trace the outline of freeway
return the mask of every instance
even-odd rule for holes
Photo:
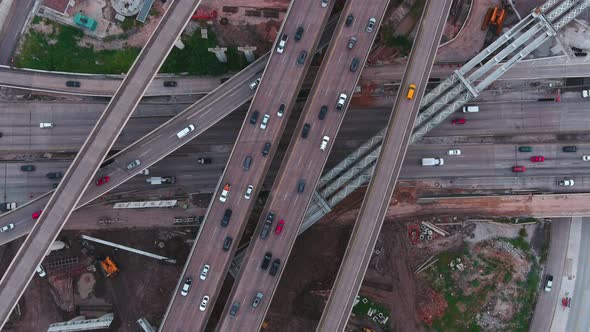
[[[122,77],[115,75],[99,75],[50,72],[25,69],[15,69],[0,65],[0,86],[66,94],[105,97],[111,96],[120,84]],[[552,58],[521,61],[513,66],[497,80],[522,80],[583,77],[590,76],[590,68],[583,58],[570,59],[562,56]],[[208,77],[178,76],[163,74],[157,76],[146,92],[145,96],[185,95],[190,94],[204,94],[213,90],[230,76]],[[406,66],[405,64],[393,64],[391,65],[376,65],[365,68],[361,75],[361,81],[370,81],[376,84],[389,84],[399,82]],[[433,68],[430,78],[440,79],[449,77],[457,68],[459,64],[437,64]],[[64,83],[69,80],[75,80],[81,82],[81,86],[77,88],[67,87]],[[163,87],[163,81],[174,80],[179,84],[175,87]],[[304,83],[304,88],[314,84],[309,76]],[[317,66],[311,66],[309,72],[313,75],[317,70]],[[333,26],[329,24],[325,33],[330,34]],[[268,53],[261,57],[268,61]]]
[[[584,133],[590,126],[590,117],[586,117],[589,101],[581,97],[579,91],[562,93],[561,102],[535,102],[538,95],[526,90],[515,90],[503,94],[510,97],[500,99],[493,97],[494,92],[484,92],[474,104],[480,107],[480,113],[457,113],[454,118],[464,118],[467,122],[463,125],[453,125],[449,119],[428,133],[427,137],[480,136],[526,134],[548,134]],[[106,103],[84,103],[84,108],[80,110],[80,103],[50,102],[16,103],[0,103],[0,116],[3,120],[0,126],[3,137],[0,141],[0,151],[6,152],[61,151],[78,151]],[[139,140],[167,120],[183,111],[187,104],[147,103],[140,103],[123,132],[115,143],[114,149],[122,149]],[[357,99],[353,98],[343,126],[344,133],[338,139],[368,139],[367,132],[377,133],[387,119],[390,109],[377,107],[373,108],[355,107]],[[234,105],[226,104],[226,108],[217,110],[214,114],[225,117],[198,137],[199,139],[185,143],[193,148],[207,144],[233,144],[239,130],[240,122],[246,111],[228,112],[234,109]],[[247,88],[240,82],[238,92],[231,90],[236,95],[227,100],[237,102],[247,94]],[[54,122],[54,129],[39,129],[39,122]],[[290,124],[286,129],[288,134],[294,130],[294,124]],[[295,111],[299,114],[301,105],[295,105]],[[216,118],[212,117],[206,121],[214,123]]]
[[[405,94],[398,94],[383,142],[381,153],[377,161],[375,170],[366,193],[341,265],[317,329],[319,331],[344,331],[350,315],[354,301],[358,293],[391,199],[401,169],[420,104],[436,54],[443,30],[451,6],[452,0],[431,0],[426,2],[404,76],[401,86],[409,90],[410,83],[415,84],[415,98],[407,98]]]
[[[311,50],[315,50],[319,43],[322,32],[329,18],[333,3],[322,9],[320,2],[292,1],[277,39],[276,48],[271,51],[270,59],[265,70],[226,166],[208,210],[204,221],[161,325],[160,331],[173,331],[204,330],[228,271],[233,254],[239,243],[257,196],[270,165],[311,61]],[[185,277],[194,279],[188,294],[180,295],[180,290],[185,282]],[[211,266],[205,278],[197,279],[205,265]],[[225,224],[219,224],[223,218],[227,218]]]
[[[548,144],[535,146],[535,153],[546,156],[547,162],[532,167],[527,162],[527,176],[514,177],[509,168],[525,160],[530,154],[515,154],[515,146],[495,147],[490,144],[463,144],[457,145],[417,145],[410,148],[401,178],[436,178],[442,176],[452,180],[439,181],[449,188],[508,188],[517,184],[519,188],[536,188],[553,191],[568,188],[555,188],[555,176],[576,175],[576,186],[571,189],[578,191],[586,189],[586,166],[581,160],[581,154],[590,153],[590,146],[578,143],[578,154],[559,152],[562,145]],[[480,104],[480,112],[472,114],[457,113],[468,121],[465,125],[457,126],[447,121],[431,132],[430,136],[477,136],[481,132],[487,135],[499,135],[497,143],[509,143],[515,134],[523,134],[522,143],[531,142],[526,134],[575,133],[588,127],[590,119],[585,116],[587,104],[577,95],[572,95],[560,103],[514,103],[509,100],[492,104]],[[180,150],[180,154],[166,162],[156,164],[156,171],[161,168],[160,175],[176,175],[179,179],[179,184],[191,192],[203,191],[212,192],[216,184],[238,129],[237,121],[246,115],[240,112],[230,116],[194,140],[189,150]],[[69,161],[36,160],[4,163],[0,168],[0,176],[6,180],[2,189],[5,201],[25,202],[32,196],[37,197],[44,194],[57,181],[50,181],[45,176],[46,172],[60,171],[65,173]],[[327,164],[330,168],[355,148],[377,132],[388,115],[386,109],[353,109],[348,111]],[[155,146],[162,156],[146,155],[142,160],[146,165],[154,163],[165,155],[166,149],[176,149],[186,141],[177,139],[173,134],[177,128],[182,128],[185,117],[180,117],[178,121],[170,123],[171,131],[164,126],[144,144],[139,144],[120,155],[125,162]],[[46,197],[41,201],[1,217],[0,224],[14,223],[18,226],[12,232],[0,234],[0,244],[28,233],[34,222],[30,217],[32,213],[41,209],[46,201]],[[82,200],[83,205],[116,187],[112,184],[131,178],[131,173],[117,171],[126,164],[115,162],[99,171],[100,176],[110,175],[111,179],[107,185],[99,187],[93,186],[89,187]],[[55,107],[62,112],[60,118],[52,118],[56,123],[54,130],[59,130],[61,118],[78,119],[77,109],[60,103],[55,106],[35,108],[39,112],[21,114],[21,109],[9,116],[10,112],[0,114],[9,121],[16,121],[13,117],[36,117]],[[463,149],[463,156],[450,158],[446,157],[447,165],[439,169],[419,167],[419,159],[423,156],[443,156],[450,147]],[[148,117],[140,117],[142,124],[135,127],[127,126],[122,145],[143,135],[158,124]],[[216,118],[220,111],[229,111],[225,107],[196,122],[195,133],[204,130],[205,123]],[[136,177],[119,190],[147,189],[143,179]],[[198,174],[192,174],[195,160],[203,156],[212,157],[213,165],[200,166]],[[35,172],[24,175],[17,166],[30,162],[40,168]],[[286,143],[294,131],[295,122],[285,128],[282,142]],[[145,106],[137,112],[147,115],[158,110],[158,106]],[[575,139],[579,141],[585,138],[578,136],[562,136],[554,139]],[[50,139],[50,135],[30,138],[30,142]],[[271,168],[270,176],[274,177],[278,164]],[[78,132],[74,126],[68,126],[66,131]],[[156,137],[167,137],[163,142],[157,143]],[[277,161],[282,158],[283,150],[279,150]],[[245,84],[228,81],[232,85],[240,86]],[[34,129],[41,134],[48,131]],[[267,187],[271,185],[271,181],[264,183]],[[15,139],[5,135],[3,139]],[[99,108],[100,104],[88,108]],[[67,107],[71,109],[67,112],[63,111]]]
[[[34,274],[36,268],[41,262],[50,245],[56,238],[69,216],[75,208],[85,190],[131,115],[145,91],[170,51],[174,43],[190,19],[200,0],[175,0],[170,3],[168,8],[115,94],[54,193],[49,200],[38,220],[0,281],[0,319],[3,325],[8,319],[12,310],[18,301]]]
[[[355,0],[347,2],[331,43],[291,141],[250,245],[238,277],[227,302],[217,329],[221,331],[233,331],[241,329],[247,331],[259,330],[270,304],[297,235],[297,231],[302,221],[311,198],[345,114],[348,104],[347,100],[340,101],[340,111],[337,105],[341,93],[350,96],[360,76],[359,70],[350,70],[352,61],[358,61],[358,69],[363,67],[388,3],[388,0],[378,0],[366,1]],[[266,253],[270,253],[273,257],[266,262],[266,268],[260,266]],[[231,308],[238,304],[240,308],[236,315],[229,315]],[[353,14],[354,20],[349,26],[345,25],[346,18]],[[257,305],[253,302],[257,294],[263,294]],[[367,31],[367,25],[370,19],[375,27]],[[320,116],[321,108],[325,107],[326,115]],[[268,221],[272,213],[276,215],[275,220]]]

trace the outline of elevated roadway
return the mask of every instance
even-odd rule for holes
[[[407,91],[409,84],[416,84],[415,99],[407,99],[405,93],[398,94],[386,132],[381,153],[377,161],[375,171],[366,193],[349,242],[345,255],[316,331],[344,331],[355,299],[359,290],[392,195],[405,155],[420,105],[420,101],[424,92],[451,5],[453,0],[431,0],[426,3],[409,59],[408,66],[402,82],[403,91]]]
[[[208,209],[205,219],[190,254],[160,328],[163,331],[187,331],[191,330],[204,331],[230,265],[233,254],[238,245],[273,157],[306,74],[313,52],[319,44],[322,32],[328,21],[333,2],[323,9],[317,1],[293,1],[290,5],[268,63],[262,77],[224,171]],[[194,280],[186,297],[179,294],[187,276]],[[288,36],[283,52],[278,50],[279,42],[284,34]],[[206,264],[210,266],[206,279],[202,280],[198,277]],[[221,225],[221,221],[226,213],[231,213],[227,225]],[[229,187],[226,199],[221,199],[222,191],[227,183]],[[300,41],[295,37],[296,31],[300,28],[304,29]],[[246,198],[247,186],[252,186],[251,196]],[[271,144],[267,152],[263,152],[266,144]],[[305,52],[307,56],[301,61],[301,52]],[[252,120],[253,114],[258,114],[256,119]]]
[[[98,75],[63,73],[10,68],[5,66],[0,66],[0,86],[46,92],[99,97],[111,97],[123,78],[116,75]],[[551,58],[527,60],[517,63],[501,77],[497,80],[526,80],[560,78],[585,77],[590,76],[590,67],[586,58],[575,58],[571,59],[566,56],[556,56]],[[157,76],[147,90],[145,96],[162,96],[173,95],[206,94],[213,90],[231,75],[224,75],[217,77],[178,76],[163,74]],[[361,81],[370,81],[377,84],[385,84],[398,83],[401,79],[406,64],[397,65],[393,64],[370,66],[364,69],[361,75]],[[457,68],[457,64],[435,64],[430,77],[441,79],[449,77]],[[77,88],[67,87],[64,82],[74,80],[81,82],[81,86]],[[164,87],[163,82],[173,80],[178,83],[177,87]],[[313,80],[309,76],[304,82],[304,87],[311,87]],[[312,65],[308,71],[312,74],[317,73],[318,67]],[[332,34],[333,25],[328,24],[325,33]],[[261,57],[268,61],[268,53]]]
[[[340,111],[336,104],[341,93],[351,96],[360,75],[359,71],[350,71],[351,63],[356,57],[359,69],[363,67],[388,4],[388,0],[375,0],[369,1],[351,0],[345,4],[341,20],[337,26],[331,43],[291,141],[250,245],[242,268],[223,311],[217,331],[233,331],[237,330],[254,331],[259,330],[272,300],[273,295],[296,238],[297,232],[324,166],[345,114],[349,100],[345,101]],[[272,264],[280,263],[274,276],[269,273],[271,268],[261,269],[261,263],[266,252],[272,254]],[[269,212],[276,214],[266,237],[261,236]],[[351,26],[345,26],[345,18],[352,13],[355,18]],[[240,309],[234,317],[229,314],[232,305],[239,305]],[[255,308],[253,301],[258,292],[264,295],[260,302]],[[372,17],[375,21],[372,31],[366,32],[367,23]],[[327,112],[324,119],[319,116],[320,109],[325,105]],[[303,137],[304,126],[310,126],[307,136]],[[276,230],[279,222],[285,223],[282,231]],[[302,192],[297,188],[302,180],[305,187]],[[352,37],[356,42],[352,47],[348,46]],[[330,141],[322,143],[326,136]]]
[[[0,281],[0,319],[3,325],[8,319],[11,312],[33,276],[36,268],[41,262],[50,246],[76,206],[89,183],[93,181],[94,175],[135,108],[152,79],[169,53],[174,43],[183,30],[201,0],[176,0],[170,2],[163,17],[138,56],[130,70],[86,141],[56,190],[49,200],[38,220]]]

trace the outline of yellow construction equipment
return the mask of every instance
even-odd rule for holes
[[[119,271],[119,270],[117,266],[113,260],[108,256],[107,256],[104,260],[100,261],[100,264],[107,277],[115,276]]]

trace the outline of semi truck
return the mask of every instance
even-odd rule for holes
[[[175,177],[171,176],[172,177],[151,177],[146,179],[146,183],[147,182],[153,185],[168,184],[174,184],[175,182]]]
[[[422,166],[440,166],[444,165],[444,159],[442,158],[422,158]]]

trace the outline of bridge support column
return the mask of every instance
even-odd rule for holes
[[[227,48],[221,47],[216,47],[214,48],[208,48],[209,53],[210,52],[213,52],[216,56],[219,62],[226,63],[227,63],[227,57],[225,53],[226,50],[227,52]]]
[[[254,52],[257,48],[253,46],[247,46],[245,47],[238,47],[238,51],[244,52],[246,58],[248,62],[249,63],[250,63],[254,62],[255,58]]]

